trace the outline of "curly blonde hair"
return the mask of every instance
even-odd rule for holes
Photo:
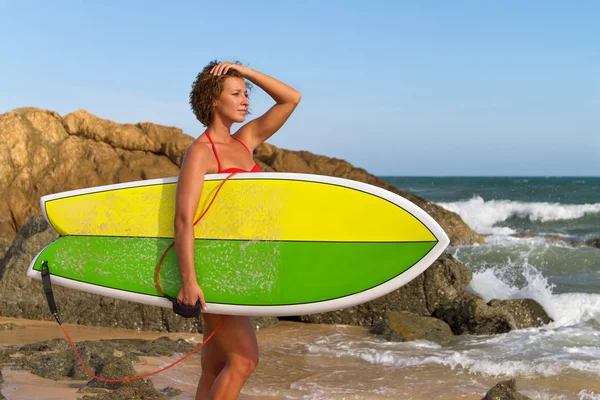
[[[213,102],[218,99],[223,89],[225,80],[229,77],[243,77],[236,71],[230,68],[225,75],[217,76],[210,73],[211,69],[220,64],[219,60],[214,60],[204,67],[192,84],[192,89],[189,95],[189,100],[191,108],[196,117],[204,126],[208,127],[213,119]],[[247,90],[250,91],[252,86],[249,82],[245,80]],[[241,65],[240,61],[235,61],[232,63]]]

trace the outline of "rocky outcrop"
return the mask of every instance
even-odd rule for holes
[[[177,175],[182,156],[193,139],[177,128],[160,126],[148,123],[132,124],[121,124],[101,119],[82,110],[69,114],[63,118],[55,112],[31,108],[22,108],[0,115],[0,135],[3,145],[0,149],[0,190],[3,194],[0,204],[0,236],[10,241],[32,215],[39,212],[39,198],[46,194],[99,185]]]
[[[186,148],[194,140],[178,128],[162,126],[150,123],[120,124],[99,118],[83,110],[77,111],[62,117],[55,112],[31,108],[21,108],[0,115],[0,135],[3,145],[0,149],[0,191],[4,194],[0,200],[0,239],[10,242],[30,216],[39,212],[39,198],[44,195],[69,190],[115,183],[172,176],[177,175]],[[346,161],[316,155],[303,151],[291,151],[280,149],[268,144],[262,144],[255,153],[256,161],[264,171],[301,172],[335,176],[369,183],[403,195],[420,206],[439,222],[455,245],[482,242],[483,238],[472,231],[458,215],[406,192],[402,192],[362,169],[355,168]],[[0,241],[0,253],[7,246]]]
[[[516,382],[515,378],[510,380],[500,382],[492,388],[488,392],[481,400],[531,400],[530,398],[518,392],[516,386]]]
[[[450,344],[454,336],[449,326],[441,320],[431,317],[426,317],[420,316],[407,312],[389,312],[387,317],[373,328],[372,333],[381,335],[388,341],[395,341],[400,342],[420,340],[425,340],[437,343],[441,345],[446,345]]]
[[[90,377],[80,363],[67,341],[59,339],[25,345],[20,347],[15,346],[8,350],[12,356],[9,361],[14,368],[23,369],[47,379],[71,379],[76,380],[91,379],[79,393],[103,393],[97,397],[85,396],[82,398],[95,399],[163,399],[180,393],[172,388],[166,388],[159,392],[154,387],[152,381],[143,379],[130,382],[106,382]],[[196,347],[182,340],[174,341],[164,336],[155,340],[123,339],[77,342],[76,347],[83,361],[91,372],[101,378],[108,379],[121,379],[135,376],[134,363],[138,361],[140,356],[170,356],[174,354],[187,354]]]
[[[447,302],[442,302],[432,315],[446,322],[451,328],[453,333],[457,335],[466,333],[480,335],[488,335],[506,333],[514,329],[520,329],[532,327],[538,327],[552,321],[541,306],[535,301],[530,299],[508,300],[494,300],[487,304],[482,300],[471,294],[465,292]]]
[[[540,304],[531,299],[524,299],[502,300],[494,299],[487,303],[492,309],[498,310],[511,316],[514,329],[521,329],[533,327],[539,327],[548,324],[553,321],[548,315]]]

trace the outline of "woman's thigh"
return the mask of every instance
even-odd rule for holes
[[[240,316],[226,316],[225,319],[219,329],[206,345],[213,344],[214,348],[207,352],[212,354],[217,358],[222,359],[221,354],[228,362],[237,357],[242,357],[246,359],[258,362],[258,346],[256,337],[252,322],[250,317]],[[216,328],[223,317],[222,315],[214,314],[203,314],[204,320],[204,337],[207,338]]]

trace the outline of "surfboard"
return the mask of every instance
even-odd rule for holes
[[[208,306],[207,312],[234,315],[267,316],[287,316],[326,312],[364,303],[389,293],[418,276],[441,255],[449,241],[441,227],[422,209],[400,196],[375,186],[340,178],[307,174],[281,173],[239,173],[225,182],[209,211],[195,227],[195,256],[197,276]],[[154,280],[158,260],[173,240],[173,226],[177,177],[117,184],[53,194],[41,198],[41,207],[46,219],[62,236],[39,253],[29,267],[28,276],[40,279],[41,263],[47,260],[54,283],[84,291],[145,304],[171,307],[171,303],[158,292]],[[159,278],[163,290],[175,298],[181,284],[175,251],[171,250],[164,259]],[[197,215],[206,208],[226,174],[206,175]]]

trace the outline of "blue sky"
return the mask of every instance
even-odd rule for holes
[[[286,125],[269,141],[276,146],[341,158],[378,175],[543,175],[600,176],[600,1],[454,1],[271,1],[231,2],[97,1],[10,2],[0,0],[0,113],[25,105],[54,110],[63,115],[82,108],[101,117],[123,123],[146,121],[180,127],[194,138],[204,131],[189,109],[188,94],[195,75],[209,60],[239,60],[302,91],[303,101]],[[255,117],[271,106],[270,98],[256,87],[250,98]]]

